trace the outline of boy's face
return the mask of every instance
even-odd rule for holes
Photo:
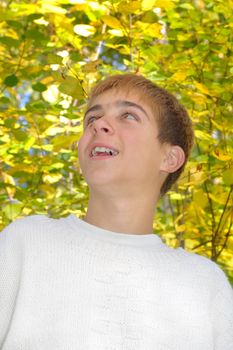
[[[117,188],[122,188],[127,190],[134,189],[141,191],[146,189],[159,191],[165,174],[161,175],[161,166],[164,153],[164,146],[157,140],[158,130],[156,121],[151,109],[146,102],[141,99],[138,92],[133,92],[128,93],[114,89],[110,89],[92,100],[85,115],[84,122],[84,131],[78,145],[79,157],[82,172],[90,188],[97,188],[103,186],[111,186],[112,189]],[[94,147],[104,147],[108,149],[100,148]]]

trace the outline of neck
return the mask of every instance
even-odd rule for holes
[[[117,195],[107,196],[97,193],[90,192],[90,196],[87,213],[84,219],[87,222],[91,224],[110,231],[131,234],[149,234],[153,233],[153,222],[155,207],[155,198],[148,195],[146,196],[142,194],[133,196],[132,195],[119,198]]]

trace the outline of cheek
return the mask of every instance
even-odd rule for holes
[[[80,162],[80,166],[81,164],[84,156],[84,152],[87,144],[87,139],[86,135],[83,134],[80,138],[78,144],[78,157]]]

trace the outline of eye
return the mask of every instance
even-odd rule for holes
[[[88,125],[92,122],[98,118],[95,116],[91,116],[87,118],[86,125]]]
[[[129,120],[137,120],[136,116],[129,112],[126,112],[124,115],[125,118]]]

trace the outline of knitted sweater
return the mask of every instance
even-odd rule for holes
[[[233,350],[233,294],[232,289],[225,275],[219,267],[208,259],[180,249],[172,249],[165,245],[157,235],[151,234],[145,235],[127,234],[108,231],[89,224],[71,215],[67,218],[53,219],[38,215],[17,220],[6,228],[0,235],[0,349],[5,350],[227,350]]]

